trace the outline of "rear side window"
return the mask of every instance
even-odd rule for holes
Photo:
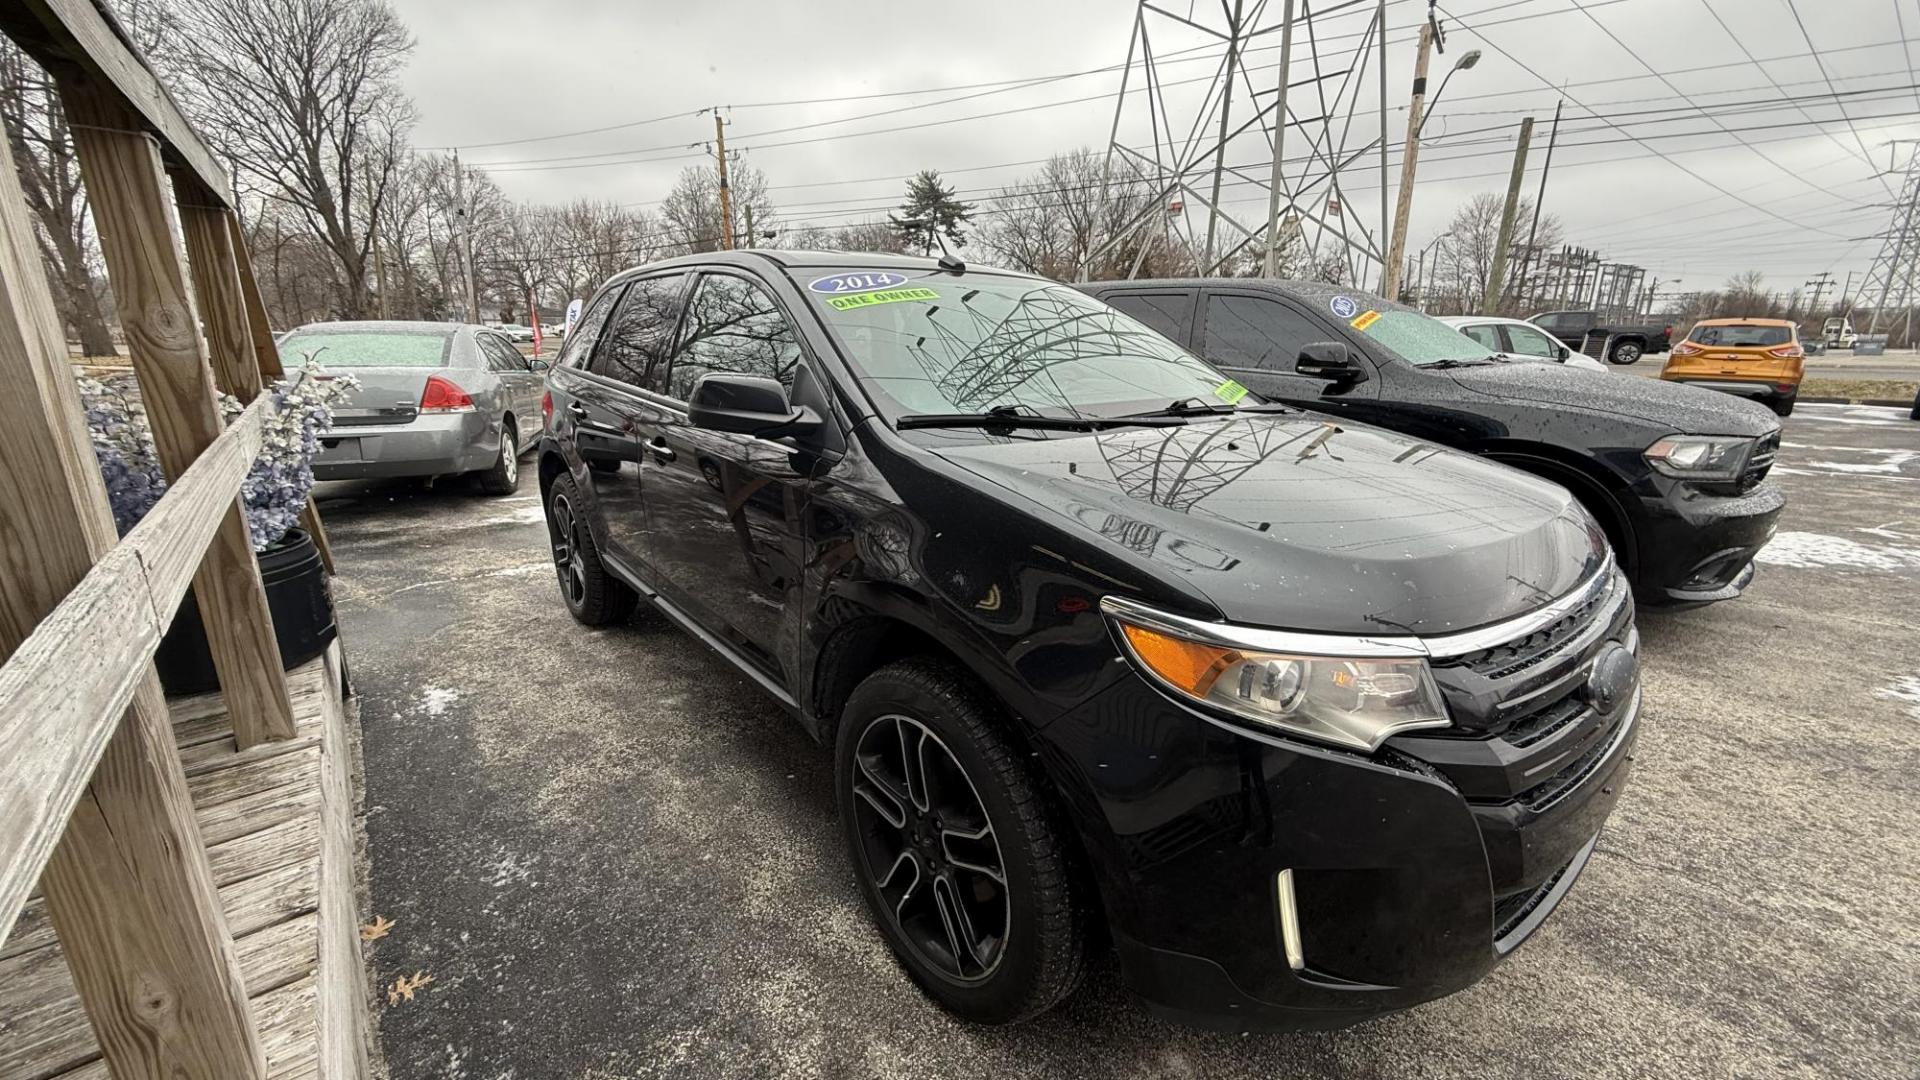
[[[481,349],[491,370],[500,372],[527,371],[528,367],[525,358],[512,346],[500,337],[490,334],[477,335]]]
[[[655,370],[670,343],[685,278],[684,273],[636,280],[630,286],[589,365],[594,373],[652,390],[660,390],[661,377]]]
[[[280,342],[279,351],[284,355],[317,362],[323,368],[378,367],[412,367],[429,368],[446,366],[452,332],[313,332],[296,330]]]
[[[679,349],[675,353],[665,392],[675,399],[687,401],[698,378],[710,372],[728,372],[775,378],[791,392],[802,352],[797,335],[771,296],[762,288],[740,277],[713,273],[701,279],[688,309]]]
[[[603,291],[582,315],[567,337],[558,361],[563,366],[584,367],[584,361],[591,354],[610,313],[623,290],[619,287]]]
[[[1309,343],[1333,339],[1333,335],[1290,307],[1278,301],[1259,297],[1214,295],[1207,302],[1203,355],[1211,362],[1219,366],[1291,371],[1302,347]]]
[[[1195,305],[1193,293],[1127,293],[1102,295],[1097,297],[1178,344],[1186,345]]]
[[[1696,326],[1689,339],[1698,344],[1709,346],[1737,347],[1744,346],[1765,347],[1783,345],[1792,341],[1792,328],[1785,326],[1743,324]]]
[[[1460,331],[1468,337],[1492,350],[1498,352],[1505,350],[1499,341],[1496,329],[1490,325],[1481,324],[1461,327]]]

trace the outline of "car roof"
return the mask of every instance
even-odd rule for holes
[[[1704,326],[1749,325],[1787,327],[1795,327],[1796,323],[1789,320],[1770,318],[1721,317],[1717,318],[1699,320],[1695,325]]]
[[[1525,320],[1506,317],[1486,315],[1454,315],[1452,316],[1435,316],[1439,321],[1452,325],[1477,324],[1508,324],[1526,326],[1531,328],[1538,329],[1536,325]]]
[[[1239,289],[1274,293],[1308,303],[1325,303],[1338,296],[1346,296],[1374,310],[1417,311],[1414,307],[1393,302],[1360,288],[1322,282],[1255,278],[1214,277],[1210,278],[1158,278],[1084,283],[1078,287],[1091,291],[1117,287],[1138,288],[1187,288],[1206,287]]]
[[[631,267],[608,279],[609,284],[646,272],[682,267],[731,266],[763,270],[770,265],[784,270],[853,268],[860,269],[932,271],[940,269],[938,258],[886,253],[837,251],[743,249],[687,254]],[[1041,277],[1019,271],[968,262],[967,271],[1045,280]]]

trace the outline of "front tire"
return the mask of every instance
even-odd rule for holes
[[[485,494],[499,496],[511,494],[518,490],[519,482],[519,471],[518,464],[519,446],[511,419],[502,422],[499,453],[493,466],[478,475],[480,490]]]
[[[571,477],[563,473],[555,478],[549,491],[546,514],[552,554],[564,602],[575,619],[584,625],[599,626],[623,622],[630,616],[637,603],[637,595],[624,583],[613,577],[604,567],[593,543],[589,525],[583,518],[577,489]]]
[[[1608,353],[1609,362],[1618,365],[1630,365],[1637,362],[1643,356],[1643,347],[1638,343],[1630,341],[1615,343]]]
[[[975,683],[938,661],[917,657],[885,667],[858,685],[843,712],[836,741],[836,790],[853,868],[872,917],[908,974],[928,996],[963,1019],[986,1024],[1014,1023],[1038,1015],[1070,995],[1084,976],[1087,948],[1085,897],[1071,867],[1065,832],[1043,792],[1042,781],[1000,727],[1003,713]]]

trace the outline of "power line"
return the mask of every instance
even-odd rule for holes
[[[1784,0],[1811,52],[1817,68],[1831,90],[1832,84],[1823,59],[1813,42],[1793,0]],[[1863,158],[1871,160],[1865,144],[1851,118],[1847,116],[1843,108],[1842,116],[1860,148]]]

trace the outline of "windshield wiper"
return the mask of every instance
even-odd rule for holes
[[[1163,409],[1125,415],[1131,419],[1227,414],[1236,412],[1275,413],[1297,411],[1290,407],[1275,403],[1260,403],[1243,405],[1220,402],[1210,402],[1198,397],[1189,397],[1176,400]]]
[[[1015,411],[1020,407],[1003,405],[978,413],[916,414],[899,417],[895,425],[900,430],[949,427],[1013,428],[1039,430],[1090,431],[1123,426],[1177,426],[1185,424],[1185,419],[1177,416],[1111,417],[1078,416],[1058,417]]]
[[[1423,366],[1428,369],[1440,370],[1463,366],[1476,366],[1500,362],[1494,357],[1490,355],[1483,358],[1469,360],[1456,358],[1446,358]]]

